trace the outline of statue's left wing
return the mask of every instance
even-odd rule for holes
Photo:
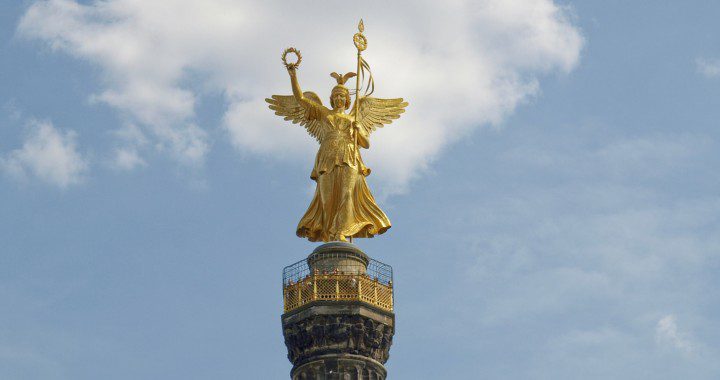
[[[273,95],[269,98],[265,99],[271,110],[275,111],[275,114],[281,116],[285,119],[304,126],[310,135],[320,141],[324,131],[322,119],[322,111],[323,107],[320,99],[314,92],[303,92],[304,97],[310,100],[310,106],[302,106],[293,95],[287,96],[277,95]]]
[[[401,98],[391,99],[385,99],[369,97],[361,97],[359,101],[358,110],[358,115],[356,119],[361,132],[366,136],[376,129],[388,124],[392,123],[393,120],[398,119],[403,112],[405,112],[405,107],[409,104]]]

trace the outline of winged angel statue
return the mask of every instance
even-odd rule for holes
[[[271,110],[285,119],[304,126],[310,135],[317,139],[320,145],[310,177],[316,182],[316,190],[310,205],[298,225],[296,232],[299,237],[304,237],[311,241],[345,241],[354,237],[367,238],[383,233],[391,227],[389,219],[377,204],[367,185],[365,177],[372,171],[363,163],[359,148],[369,149],[369,137],[373,131],[399,118],[408,104],[401,99],[382,99],[369,96],[375,87],[370,73],[364,97],[359,94],[360,78],[365,76],[365,71],[369,72],[369,67],[360,54],[368,44],[363,34],[362,21],[354,38],[355,44],[358,49],[358,71],[361,75],[352,72],[344,75],[332,73],[337,82],[331,92],[330,101],[331,108],[325,107],[319,97],[313,92],[302,92],[297,77],[297,69],[301,59],[299,52],[293,48],[287,49],[282,57],[290,77],[293,95],[274,95],[266,100]],[[355,103],[350,112],[351,92],[345,85],[348,79],[356,77]],[[286,57],[288,53],[293,53],[298,57],[296,62],[288,64]]]

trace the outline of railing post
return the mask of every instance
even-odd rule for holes
[[[313,301],[316,300],[317,300],[317,280],[315,276],[314,275],[310,278],[312,278],[313,284]]]
[[[339,288],[339,278],[336,277],[336,282],[335,280],[336,286],[335,288],[336,292],[335,296],[336,295],[335,299],[338,300],[340,299],[339,294],[340,293]]]
[[[302,293],[301,282],[296,283],[297,295],[298,306],[301,306],[302,304]]]
[[[378,305],[378,294],[377,283],[375,283],[373,284],[374,292],[375,305]]]

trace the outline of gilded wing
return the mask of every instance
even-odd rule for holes
[[[357,118],[361,132],[367,136],[374,130],[390,123],[394,120],[399,118],[401,113],[405,112],[405,107],[409,104],[401,98],[391,99],[384,99],[369,97],[362,97],[359,101],[358,111],[359,115]]]
[[[303,92],[304,97],[317,105],[312,107],[303,107],[296,99],[293,95],[288,96],[274,95],[270,98],[265,99],[271,110],[275,111],[275,114],[284,117],[284,120],[289,120],[296,124],[300,124],[306,128],[310,135],[320,141],[321,137],[324,132],[322,116],[322,102],[315,92]]]

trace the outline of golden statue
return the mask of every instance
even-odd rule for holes
[[[372,131],[400,117],[408,103],[401,98],[393,99],[381,99],[368,96],[374,91],[374,82],[367,63],[361,56],[361,52],[367,48],[367,40],[362,33],[364,28],[361,20],[353,39],[358,51],[357,72],[343,75],[332,72],[332,76],[338,83],[331,91],[330,102],[332,109],[326,108],[314,92],[302,92],[297,77],[297,69],[302,58],[296,49],[290,48],[285,51],[282,58],[290,77],[293,95],[287,96],[275,95],[266,100],[275,114],[305,127],[309,133],[319,141],[320,145],[310,178],[316,181],[316,190],[310,205],[298,225],[296,232],[299,237],[305,237],[312,241],[345,241],[354,237],[371,237],[383,233],[391,227],[390,221],[377,204],[368,187],[365,178],[371,171],[363,162],[359,147],[369,149],[369,137]],[[356,77],[355,102],[351,112],[346,113],[351,104],[351,91],[345,86],[346,80]],[[368,79],[364,95],[360,96],[360,84],[368,72]],[[288,53],[295,53],[297,60],[293,63],[286,62]]]

